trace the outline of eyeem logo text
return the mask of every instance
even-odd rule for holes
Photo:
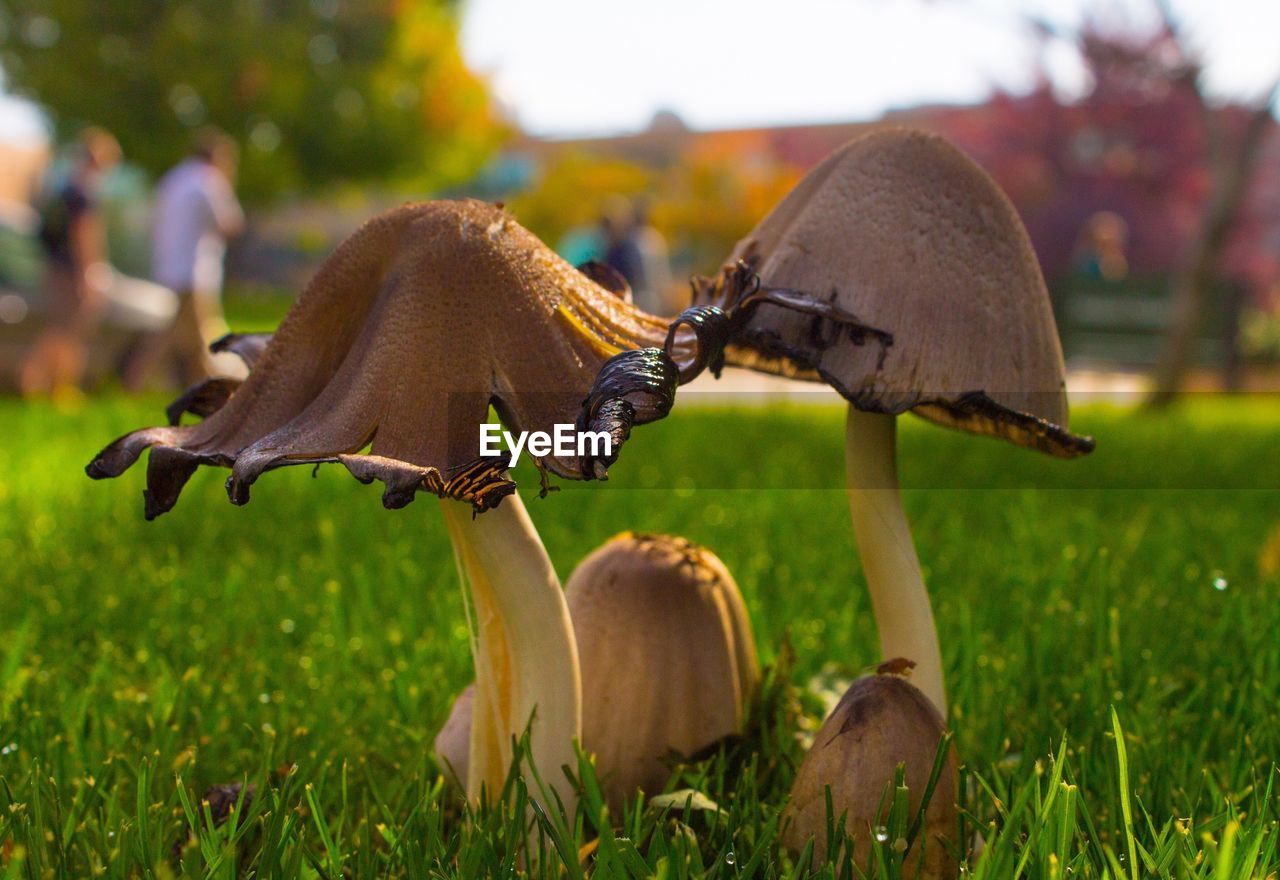
[[[597,457],[609,457],[612,453],[612,440],[607,432],[578,431],[574,424],[562,423],[555,424],[552,433],[520,431],[516,434],[503,430],[499,424],[481,423],[480,428],[480,455],[486,457],[500,456],[504,451],[499,444],[504,442],[510,453],[510,466],[515,467],[522,452],[527,450],[529,454],[537,458],[553,455],[561,458],[590,456]]]

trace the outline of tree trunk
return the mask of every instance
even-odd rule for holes
[[[1271,127],[1272,117],[1270,107],[1280,87],[1278,82],[1251,116],[1235,150],[1216,165],[1212,191],[1198,230],[1189,247],[1185,258],[1171,280],[1172,318],[1165,345],[1155,370],[1153,391],[1148,400],[1149,406],[1162,407],[1171,403],[1179,393],[1194,353],[1194,346],[1223,251],[1247,192],[1266,135]]]

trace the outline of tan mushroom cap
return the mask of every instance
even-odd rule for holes
[[[584,558],[565,584],[566,597],[577,640],[583,687],[583,747],[596,754],[603,790],[616,811],[640,789],[651,796],[659,792],[671,773],[665,761],[672,752],[688,756],[742,730],[748,705],[761,676],[744,600],[726,566],[711,552],[681,537],[627,532],[613,538]]]
[[[479,428],[492,404],[510,430],[552,431],[556,423],[573,423],[602,363],[621,350],[661,344],[667,324],[633,307],[569,265],[498,207],[475,201],[442,201],[403,206],[369,221],[325,261],[227,403],[196,425],[146,428],[124,436],[101,452],[87,470],[93,477],[117,477],[149,446],[147,517],[169,510],[199,463],[233,467],[228,489],[235,501],[247,500],[248,487],[264,471],[285,465],[341,460],[360,480],[382,479],[388,506],[403,506],[420,488],[490,507],[514,488],[497,467],[479,462]],[[583,463],[576,457],[548,456],[540,464],[562,478],[583,478]]]
[[[939,423],[1068,457],[1091,451],[1092,440],[1069,434],[1063,357],[1047,290],[1029,238],[1011,203],[981,168],[941,137],[905,128],[868,134],[843,146],[810,172],[736,248],[727,265],[745,260],[766,287],[791,288],[833,303],[867,325],[892,335],[891,345],[840,331],[824,320],[776,308],[761,307],[727,351],[727,363],[803,379],[827,381],[859,409],[895,414],[910,410]]]
[[[918,815],[945,730],[942,718],[926,696],[897,674],[880,673],[854,681],[820,728],[797,773],[784,813],[781,844],[798,853],[812,840],[815,864],[827,859],[828,791],[835,816],[845,815],[845,831],[854,839],[854,860],[861,866],[871,867],[872,829],[885,823],[890,805],[885,799],[886,787],[892,787],[898,766],[905,765],[905,780],[909,793],[908,817]],[[951,744],[926,809],[924,826],[904,864],[901,876],[938,880],[956,877],[957,865],[950,850],[956,827],[957,760],[955,748]]]

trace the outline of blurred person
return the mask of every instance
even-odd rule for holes
[[[1088,277],[1110,281],[1122,280],[1128,273],[1127,255],[1128,225],[1124,219],[1116,213],[1104,210],[1093,213],[1082,228],[1076,250],[1075,262],[1078,270]]]
[[[226,241],[242,232],[245,217],[232,187],[239,155],[235,141],[219,129],[207,128],[198,133],[192,154],[166,173],[158,183],[152,223],[152,279],[178,293],[180,305],[169,327],[146,337],[124,368],[123,379],[126,389],[141,390],[158,363],[177,357],[183,383],[191,386],[214,372],[208,344],[227,331],[221,300]]]
[[[601,215],[600,224],[604,253],[604,263],[617,272],[626,280],[633,294],[646,286],[643,257],[635,237],[635,217],[633,208],[626,200],[619,197],[610,200]]]
[[[632,237],[639,253],[641,266],[641,282],[639,286],[633,285],[633,298],[637,306],[652,314],[664,315],[672,311],[667,301],[671,284],[671,272],[668,248],[665,236],[650,224],[650,204],[645,200],[638,200],[633,209]]]
[[[570,229],[557,241],[556,250],[572,266],[579,266],[591,261],[604,261],[604,246],[599,228],[592,226],[578,226]]]
[[[104,219],[99,204],[101,181],[121,160],[121,150],[116,138],[104,129],[92,127],[81,132],[77,153],[69,178],[41,208],[39,239],[47,260],[46,279],[47,303],[46,325],[19,369],[19,389],[25,397],[47,396],[60,400],[79,397],[85,370],[88,345],[103,312],[107,285],[111,278]]]

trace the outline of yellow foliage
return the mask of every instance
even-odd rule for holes
[[[655,175],[648,169],[624,160],[572,150],[556,153],[543,169],[539,180],[528,190],[511,199],[508,206],[522,224],[553,245],[572,229],[594,225],[613,197],[634,197],[651,190]]]
[[[568,231],[595,225],[610,203],[620,197],[643,201],[648,208],[651,224],[666,236],[677,272],[715,273],[735,244],[801,177],[802,169],[755,156],[744,163],[742,153],[744,144],[712,139],[710,147],[700,147],[681,159],[659,167],[600,152],[567,147],[546,157],[539,179],[528,190],[512,198],[507,205],[522,223],[553,245]]]

